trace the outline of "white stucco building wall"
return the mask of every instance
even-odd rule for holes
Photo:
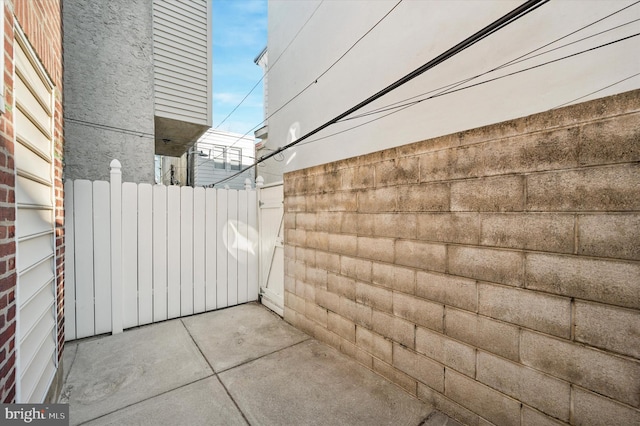
[[[548,110],[564,104],[580,102],[640,88],[640,37],[635,37],[546,65],[541,64],[608,43],[640,32],[640,22],[620,26],[640,17],[640,5],[630,7],[606,19],[601,19],[633,3],[629,0],[550,2],[368,106],[361,113],[384,107],[424,93],[438,93],[438,88],[481,74],[538,49],[542,49],[528,57],[571,43],[567,46],[471,80],[462,87],[499,77],[537,65],[534,69],[423,102],[385,117],[392,110],[336,124],[312,137],[311,141],[360,125],[356,128],[315,142],[304,142],[285,152],[285,172],[346,158]],[[268,52],[272,66],[269,73],[269,115],[280,108],[310,84],[310,87],[269,119],[269,144],[282,146],[314,129],[447,50],[524,2],[520,1],[403,1],[326,73],[321,75],[362,36],[396,5],[397,1],[301,2],[274,0],[269,2]]]

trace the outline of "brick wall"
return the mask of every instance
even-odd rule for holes
[[[39,58],[43,64],[55,86],[55,117],[54,129],[55,151],[55,186],[57,211],[56,220],[57,270],[58,314],[58,322],[59,358],[62,353],[64,340],[63,281],[64,249],[62,163],[63,141],[62,116],[62,62],[60,4],[59,0],[4,0],[4,78],[6,111],[0,117],[0,317],[0,402],[15,402],[15,384],[16,380],[15,359],[16,355],[15,326],[16,309],[15,298],[16,275],[15,264],[15,182],[13,110],[13,59],[14,25],[20,25]]]
[[[296,172],[285,174],[285,319],[455,418],[469,425],[639,424],[640,413],[640,90]]]

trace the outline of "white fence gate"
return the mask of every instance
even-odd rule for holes
[[[120,162],[113,160],[110,182],[79,180],[65,182],[65,212],[66,242],[65,281],[65,337],[70,340],[111,332],[116,333],[128,328],[258,300],[258,264],[257,199],[255,190],[235,190],[121,183]]]
[[[284,198],[282,182],[262,186],[259,190],[259,218],[260,240],[260,275],[259,273],[261,300],[263,304],[281,316],[284,315],[284,238],[283,230]]]

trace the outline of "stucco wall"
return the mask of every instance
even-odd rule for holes
[[[64,91],[65,113],[65,178],[70,179],[108,180],[110,160],[117,158],[123,164],[123,181],[154,183],[154,104],[152,50],[152,10],[150,0],[124,0],[88,2],[83,0],[66,0],[63,7],[64,45]]]
[[[466,424],[527,425],[578,424],[636,424],[640,418],[640,305],[640,90],[632,92],[285,174],[285,319]]]
[[[397,1],[305,1],[269,0],[268,48],[271,65],[269,76],[269,114],[283,108],[269,119],[269,140],[272,147],[283,146],[333,118],[447,50],[524,2],[520,1],[403,1],[391,12]],[[581,102],[639,88],[638,56],[628,53],[640,50],[640,36],[484,84],[428,100],[399,111],[393,109],[333,125],[309,140],[322,139],[314,143],[306,141],[286,152],[285,172],[364,154],[545,111],[584,96]],[[636,5],[604,19],[608,15],[634,3],[627,0],[550,2],[361,110],[367,112],[422,94],[435,95],[444,87],[489,71],[535,50],[525,61],[471,80],[455,90],[592,48],[638,32],[640,24],[621,25],[640,18],[640,7]],[[602,32],[599,36],[581,39]],[[389,15],[373,28],[390,11]]]

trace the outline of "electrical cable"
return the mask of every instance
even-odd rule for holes
[[[248,168],[253,167],[263,161],[307,139],[351,114],[410,81],[482,40],[487,37],[535,10],[550,0],[529,0],[524,3],[454,46],[371,96],[330,120],[304,135],[298,139],[280,148],[276,151],[263,157],[253,165]],[[236,176],[246,170],[241,170],[240,172],[214,183],[214,185],[224,182]]]
[[[232,143],[229,147],[232,147],[240,140],[256,129],[260,127],[276,114],[301,95],[307,90],[315,84],[317,84],[318,80],[323,76],[350,52],[359,42],[379,25],[383,20],[389,16],[403,0],[400,0],[388,11],[371,27],[361,36],[337,59],[324,71],[310,83],[291,98],[266,117],[258,124],[245,133],[242,137]],[[275,63],[275,61],[263,76],[263,78],[270,72]],[[287,48],[292,43],[290,42]],[[278,59],[283,55],[281,54]]]
[[[640,75],[640,73],[637,73],[630,76],[615,82],[599,89],[577,98],[573,99],[572,100],[559,105],[550,109],[553,110],[569,104],[574,103],[574,102],[602,91],[632,78]]]
[[[498,80],[507,77],[554,63],[585,53],[623,41],[639,36],[640,36],[640,32],[632,35],[625,37],[619,39],[577,52],[575,52],[569,55],[542,63],[497,77],[459,88],[451,89],[444,91],[428,97],[378,110],[376,113],[384,112],[396,109],[415,105],[428,100],[467,89]],[[354,118],[360,118],[368,115],[372,115],[373,113],[358,115]],[[350,119],[340,120],[340,122],[344,122]]]
[[[613,16],[639,3],[640,0],[613,12],[599,19],[577,29],[569,33],[530,51],[499,66],[477,75],[443,86],[439,88],[392,103],[380,108],[374,109],[356,116],[345,119],[344,121],[350,120],[366,116],[376,112],[382,112],[386,111],[388,107],[408,101],[428,94],[440,90],[454,88],[487,74],[525,61],[559,49],[587,39],[638,21],[638,19],[633,20],[625,23],[591,35],[555,48],[546,51],[533,56],[527,57],[532,54],[588,28]]]

